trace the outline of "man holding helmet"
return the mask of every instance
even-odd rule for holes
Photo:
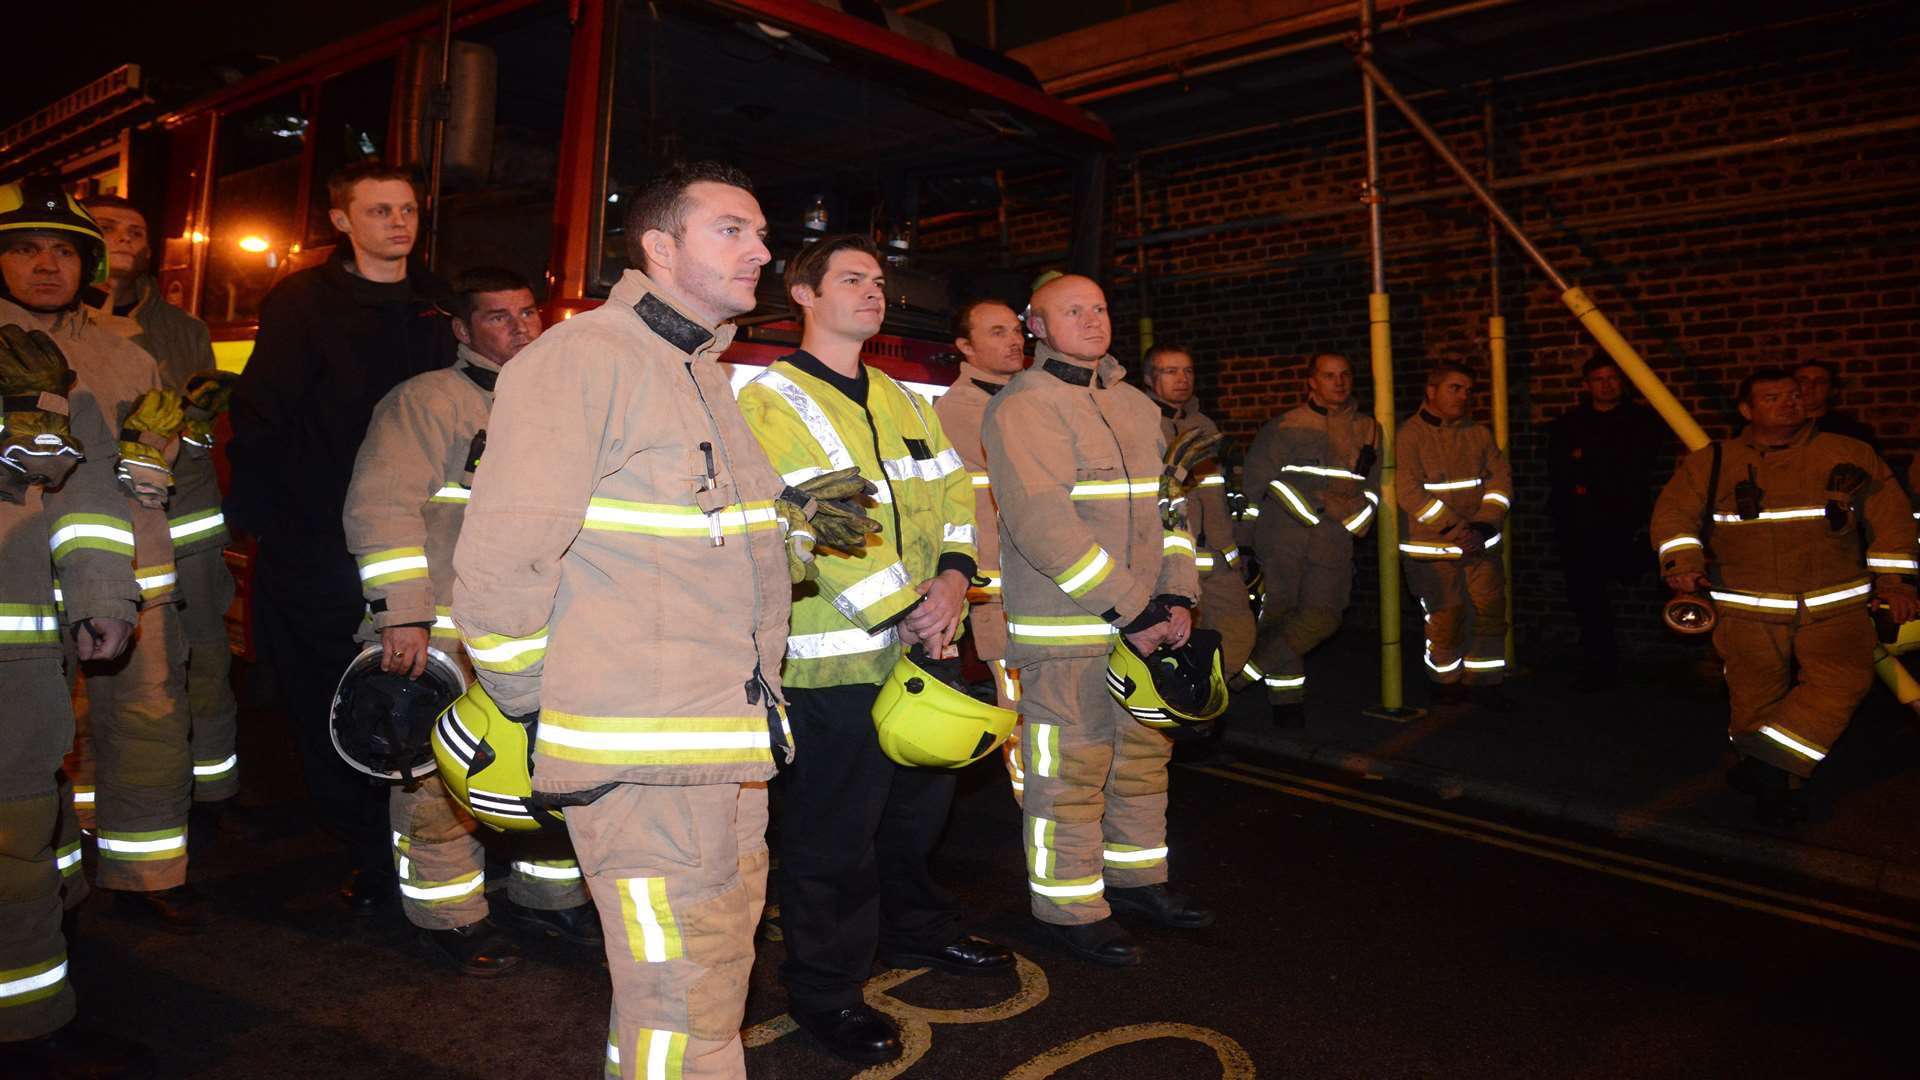
[[[432,660],[465,664],[451,616],[453,557],[474,475],[483,453],[494,387],[502,367],[542,332],[541,316],[529,282],[511,269],[468,269],[455,284],[452,330],[458,342],[456,366],[416,376],[397,386],[377,405],[357,457],[342,516],[346,539],[360,569],[369,612],[359,640],[378,643],[378,671],[420,679]],[[502,974],[520,963],[518,948],[493,931],[485,889],[485,856],[473,818],[452,801],[439,777],[429,776],[394,786],[389,806],[402,908],[426,944],[466,975]],[[595,947],[603,942],[576,863],[559,837],[524,839],[516,849],[508,886],[512,922]]]
[[[1110,356],[1111,326],[1103,290],[1086,277],[1067,275],[1048,280],[1032,295],[1028,326],[1038,340],[1034,366],[1015,376],[988,407],[982,430],[992,485],[999,505],[1010,664],[1022,670],[1024,825],[1032,912],[1073,956],[1120,967],[1140,962],[1140,948],[1111,917],[1113,910],[1140,914],[1162,926],[1195,927],[1210,924],[1213,914],[1168,889],[1166,829],[1168,738],[1142,724],[1109,693],[1108,659],[1122,637],[1142,657],[1187,644],[1198,585],[1191,534],[1163,523],[1160,506],[1164,454],[1159,412],[1147,396],[1124,381],[1125,370]]]

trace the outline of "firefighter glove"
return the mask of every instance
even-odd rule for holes
[[[70,430],[67,393],[73,376],[64,354],[44,332],[8,325],[0,327],[0,398],[4,398],[4,412],[0,414],[0,462],[19,485],[39,483],[58,487],[81,459],[85,448]]]
[[[182,434],[183,440],[202,449],[211,449],[213,444],[213,426],[219,414],[228,410],[238,379],[237,375],[215,369],[207,369],[189,376],[183,396],[183,408],[185,424]]]
[[[863,549],[867,535],[880,532],[881,523],[865,514],[858,500],[876,494],[878,489],[860,475],[856,466],[820,475],[786,488],[776,501],[776,507],[787,527],[790,577],[796,583],[811,576],[812,552],[816,544],[852,551]]]
[[[122,489],[144,507],[163,508],[174,478],[165,451],[186,423],[183,400],[179,394],[162,388],[144,392],[135,402],[122,426],[118,443],[120,458],[116,473]]]

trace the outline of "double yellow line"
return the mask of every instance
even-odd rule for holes
[[[1920,924],[1842,905],[1485,820],[1356,790],[1345,786],[1245,763],[1236,763],[1230,767],[1188,766],[1192,771],[1465,839],[1602,873],[1903,948],[1920,951]]]

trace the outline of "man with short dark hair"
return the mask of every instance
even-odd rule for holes
[[[1652,410],[1630,399],[1623,374],[1607,354],[1596,351],[1581,368],[1586,397],[1578,407],[1554,420],[1549,429],[1550,508],[1567,597],[1579,629],[1580,671],[1573,688],[1592,692],[1612,687],[1618,673],[1619,651],[1609,590],[1614,583],[1629,584],[1643,578],[1641,531],[1651,502],[1652,463],[1670,439]]]
[[[481,686],[503,713],[533,728],[532,784],[538,796],[565,804],[565,824],[601,920],[613,996],[604,1070],[609,1077],[744,1078],[743,1018],[756,928],[765,897],[767,790],[776,752],[793,761],[779,688],[791,598],[788,551],[775,502],[784,486],[742,418],[720,359],[733,337],[731,318],[751,311],[767,252],[765,220],[746,175],[722,164],[700,163],[668,169],[635,196],[625,235],[632,263],[602,306],[555,325],[502,369],[482,460],[454,554],[453,617]]]
[[[1248,452],[1243,474],[1253,519],[1254,549],[1264,573],[1259,635],[1249,660],[1237,678],[1264,686],[1275,727],[1301,727],[1306,723],[1306,655],[1337,632],[1351,597],[1354,541],[1370,530],[1378,502],[1379,430],[1372,417],[1356,409],[1350,361],[1341,354],[1321,353],[1309,358],[1306,370],[1307,399],[1302,405],[1275,418],[1261,428]]]
[[[1396,444],[1396,489],[1402,521],[1401,551],[1408,583],[1424,610],[1426,661],[1435,707],[1456,708],[1468,702],[1495,712],[1510,708],[1498,691],[1504,675],[1506,622],[1504,569],[1496,550],[1511,503],[1511,469],[1487,428],[1471,421],[1475,375],[1463,364],[1442,359],[1429,372],[1423,407],[1401,423]]]
[[[1760,821],[1781,828],[1807,819],[1802,787],[1841,736],[1870,685],[1876,636],[1869,605],[1882,604],[1896,625],[1920,615],[1914,587],[1916,531],[1907,500],[1884,462],[1859,440],[1818,431],[1808,420],[1795,376],[1783,368],[1763,368],[1746,377],[1738,390],[1739,408],[1748,425],[1741,434],[1688,454],[1659,496],[1651,520],[1651,540],[1667,585],[1676,593],[1706,593],[1717,611],[1713,644],[1723,660],[1730,701],[1729,736],[1741,758],[1727,780],[1753,798]]]
[[[1234,526],[1228,512],[1226,495],[1229,479],[1218,459],[1203,462],[1190,481],[1185,510],[1194,541],[1201,594],[1193,619],[1196,627],[1221,633],[1223,672],[1237,672],[1246,664],[1254,647],[1255,623],[1240,570],[1240,552],[1234,540]],[[1200,410],[1196,398],[1195,362],[1191,350],[1180,344],[1165,342],[1152,345],[1144,356],[1146,386],[1161,414],[1162,436],[1169,445],[1188,431],[1218,434],[1218,425]]]
[[[1830,361],[1814,359],[1802,362],[1792,369],[1792,376],[1798,387],[1807,415],[1817,431],[1849,437],[1866,443],[1877,456],[1882,453],[1872,427],[1852,414],[1832,408],[1833,397],[1844,383],[1838,366]]]
[[[803,326],[800,350],[775,362],[741,390],[741,411],[775,467],[789,484],[854,465],[878,487],[872,512],[882,529],[858,552],[821,551],[813,586],[795,599],[783,675],[796,742],[807,750],[781,772],[781,812],[789,820],[778,832],[781,924],[788,955],[781,969],[793,1018],[832,1054],[875,1065],[898,1058],[902,1046],[891,1022],[863,1002],[862,990],[876,954],[896,968],[931,967],[957,974],[984,974],[1013,965],[1008,949],[965,934],[957,902],[932,879],[929,860],[948,819],[957,776],[950,770],[904,768],[883,754],[871,715],[883,684],[908,648],[928,663],[955,657],[969,586],[976,570],[974,498],[962,459],[949,444],[931,406],[861,359],[861,345],[880,331],[887,306],[879,252],[867,236],[824,236],[789,259],[784,284]]]
[[[355,457],[376,403],[402,380],[452,364],[456,345],[443,311],[450,297],[443,281],[408,264],[419,226],[415,189],[404,173],[371,160],[346,167],[329,180],[330,220],[342,236],[328,262],[283,279],[264,300],[255,348],[233,396],[230,488],[224,508],[230,525],[259,539],[252,572],[250,610],[256,645],[270,666],[298,747],[316,822],[346,846],[351,873],[342,895],[361,914],[397,898],[383,792],[340,760],[327,733],[331,703],[338,681],[357,651],[353,638],[362,616],[361,581],[342,529],[342,514]]]

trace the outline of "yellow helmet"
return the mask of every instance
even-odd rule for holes
[[[958,661],[920,664],[903,652],[882,686],[871,711],[882,753],[898,764],[914,767],[960,768],[991,753],[1009,737],[1019,714],[978,699],[960,687]]]
[[[477,681],[439,715],[431,741],[440,776],[452,796],[482,824],[502,832],[526,832],[563,827],[562,813],[535,798],[531,784],[533,723],[522,724],[505,715]]]
[[[1221,637],[1215,630],[1193,629],[1186,644],[1178,649],[1162,649],[1143,659],[1122,634],[1109,656],[1108,682],[1110,694],[1141,723],[1176,738],[1201,732],[1226,709],[1230,697],[1221,668]]]
[[[49,231],[64,234],[76,243],[82,255],[82,281],[96,285],[104,284],[107,279],[106,242],[98,224],[81,203],[65,190],[56,176],[34,175],[0,186],[0,233],[20,231]]]

